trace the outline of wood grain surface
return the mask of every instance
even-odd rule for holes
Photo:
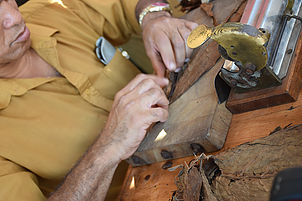
[[[270,133],[290,125],[302,124],[302,91],[300,91],[298,99],[296,102],[268,108],[253,111],[240,114],[233,115],[231,125],[226,140],[226,142],[221,152],[241,144],[269,135]],[[161,162],[150,165],[134,168],[130,167],[123,185],[123,187],[118,200],[125,201],[169,201],[173,193],[176,189],[174,182],[175,177],[178,173],[178,171],[170,172],[161,168],[166,162]],[[172,161],[174,166],[185,163],[183,161],[190,161],[193,157],[188,157],[175,160]],[[132,180],[134,185],[132,187],[131,185]]]
[[[223,63],[222,59],[208,72],[192,86],[189,90],[173,103],[169,107],[169,117],[167,121],[163,123],[157,123],[146,136],[142,143],[132,157],[128,160],[131,165],[136,166],[144,165],[169,159],[174,159],[192,155],[195,153],[209,152],[216,151],[222,148],[230,125],[232,114],[226,109],[225,104],[219,104],[215,89],[214,82],[215,78]]]
[[[297,89],[299,95],[297,101],[295,102],[273,107],[271,107],[233,115],[232,119],[224,147],[218,152],[222,152],[228,149],[247,142],[269,135],[270,133],[285,127],[302,123],[302,92]],[[167,201],[171,199],[173,193],[176,189],[176,185],[174,184],[175,178],[179,171],[170,172],[162,167],[167,165],[166,161],[152,164],[134,168],[130,166],[129,168],[121,191],[118,200],[123,201]],[[184,158],[176,159],[168,161],[174,166],[190,161],[194,157],[188,157]],[[240,16],[237,12],[242,9],[242,5],[229,19],[236,19]],[[193,21],[200,20],[200,18],[193,15],[193,13],[188,13]],[[219,22],[220,18],[214,19],[209,18],[207,23],[214,24],[214,21]],[[220,1],[225,3],[222,10],[228,7],[232,2],[228,4],[227,1]],[[214,8],[214,12],[219,12],[218,7]],[[239,1],[235,1],[234,2],[239,3]],[[211,154],[217,154],[217,152]]]

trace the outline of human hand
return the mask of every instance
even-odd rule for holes
[[[134,79],[124,88],[116,94],[112,108],[108,118],[107,123],[102,133],[101,138],[105,137],[105,138],[109,139],[109,143],[116,147],[117,153],[120,160],[128,159],[136,150],[143,139],[149,126],[153,123],[158,121],[163,122],[167,120],[168,116],[168,106],[169,102],[161,88],[168,84],[168,80],[154,75],[148,75],[140,74]]]
[[[193,50],[186,45],[186,40],[193,29],[197,27],[198,24],[183,19],[179,19],[171,17],[169,13],[164,11],[159,12],[154,12],[147,14],[144,18],[142,22],[143,37],[144,43],[148,57],[151,59],[152,64],[155,71],[158,76],[163,77],[165,73],[166,68],[171,71],[174,71],[178,68],[183,66],[185,59],[190,57]]]

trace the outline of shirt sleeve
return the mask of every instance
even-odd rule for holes
[[[0,196],[1,200],[10,201],[42,201],[46,200],[43,194],[40,190],[38,186],[38,182],[36,176],[32,173],[12,162],[1,157],[0,158]]]

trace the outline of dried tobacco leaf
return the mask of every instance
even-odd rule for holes
[[[200,183],[200,178],[196,178],[190,175],[189,169],[193,167],[199,170],[202,184],[201,195],[203,201],[215,201],[219,200],[228,201],[238,200],[243,201],[258,201],[269,200],[269,198],[272,182],[277,173],[284,169],[302,165],[302,125],[299,125],[281,130],[261,139],[241,145],[212,157],[201,157],[200,162],[195,164],[184,169],[184,173],[181,180],[182,198],[185,201],[200,201],[194,196],[185,196],[186,189],[195,187],[196,184]],[[189,192],[193,195],[195,193],[201,193],[195,188],[195,192]],[[198,175],[194,171],[193,175]]]
[[[179,5],[180,7],[181,5],[181,11],[184,12],[188,12],[200,6],[201,4],[201,0],[182,0]]]

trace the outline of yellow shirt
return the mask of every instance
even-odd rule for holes
[[[0,79],[0,201],[38,201],[45,200],[47,196],[58,184],[92,143],[100,133],[105,123],[115,94],[139,72],[136,68],[117,51],[112,60],[106,67],[99,61],[94,52],[96,40],[102,35],[115,45],[119,45],[126,41],[132,33],[139,33],[139,27],[135,18],[135,6],[138,0],[33,0],[23,5],[20,9],[31,32],[32,46],[42,58],[52,65],[64,77],[48,78],[20,79]]]

